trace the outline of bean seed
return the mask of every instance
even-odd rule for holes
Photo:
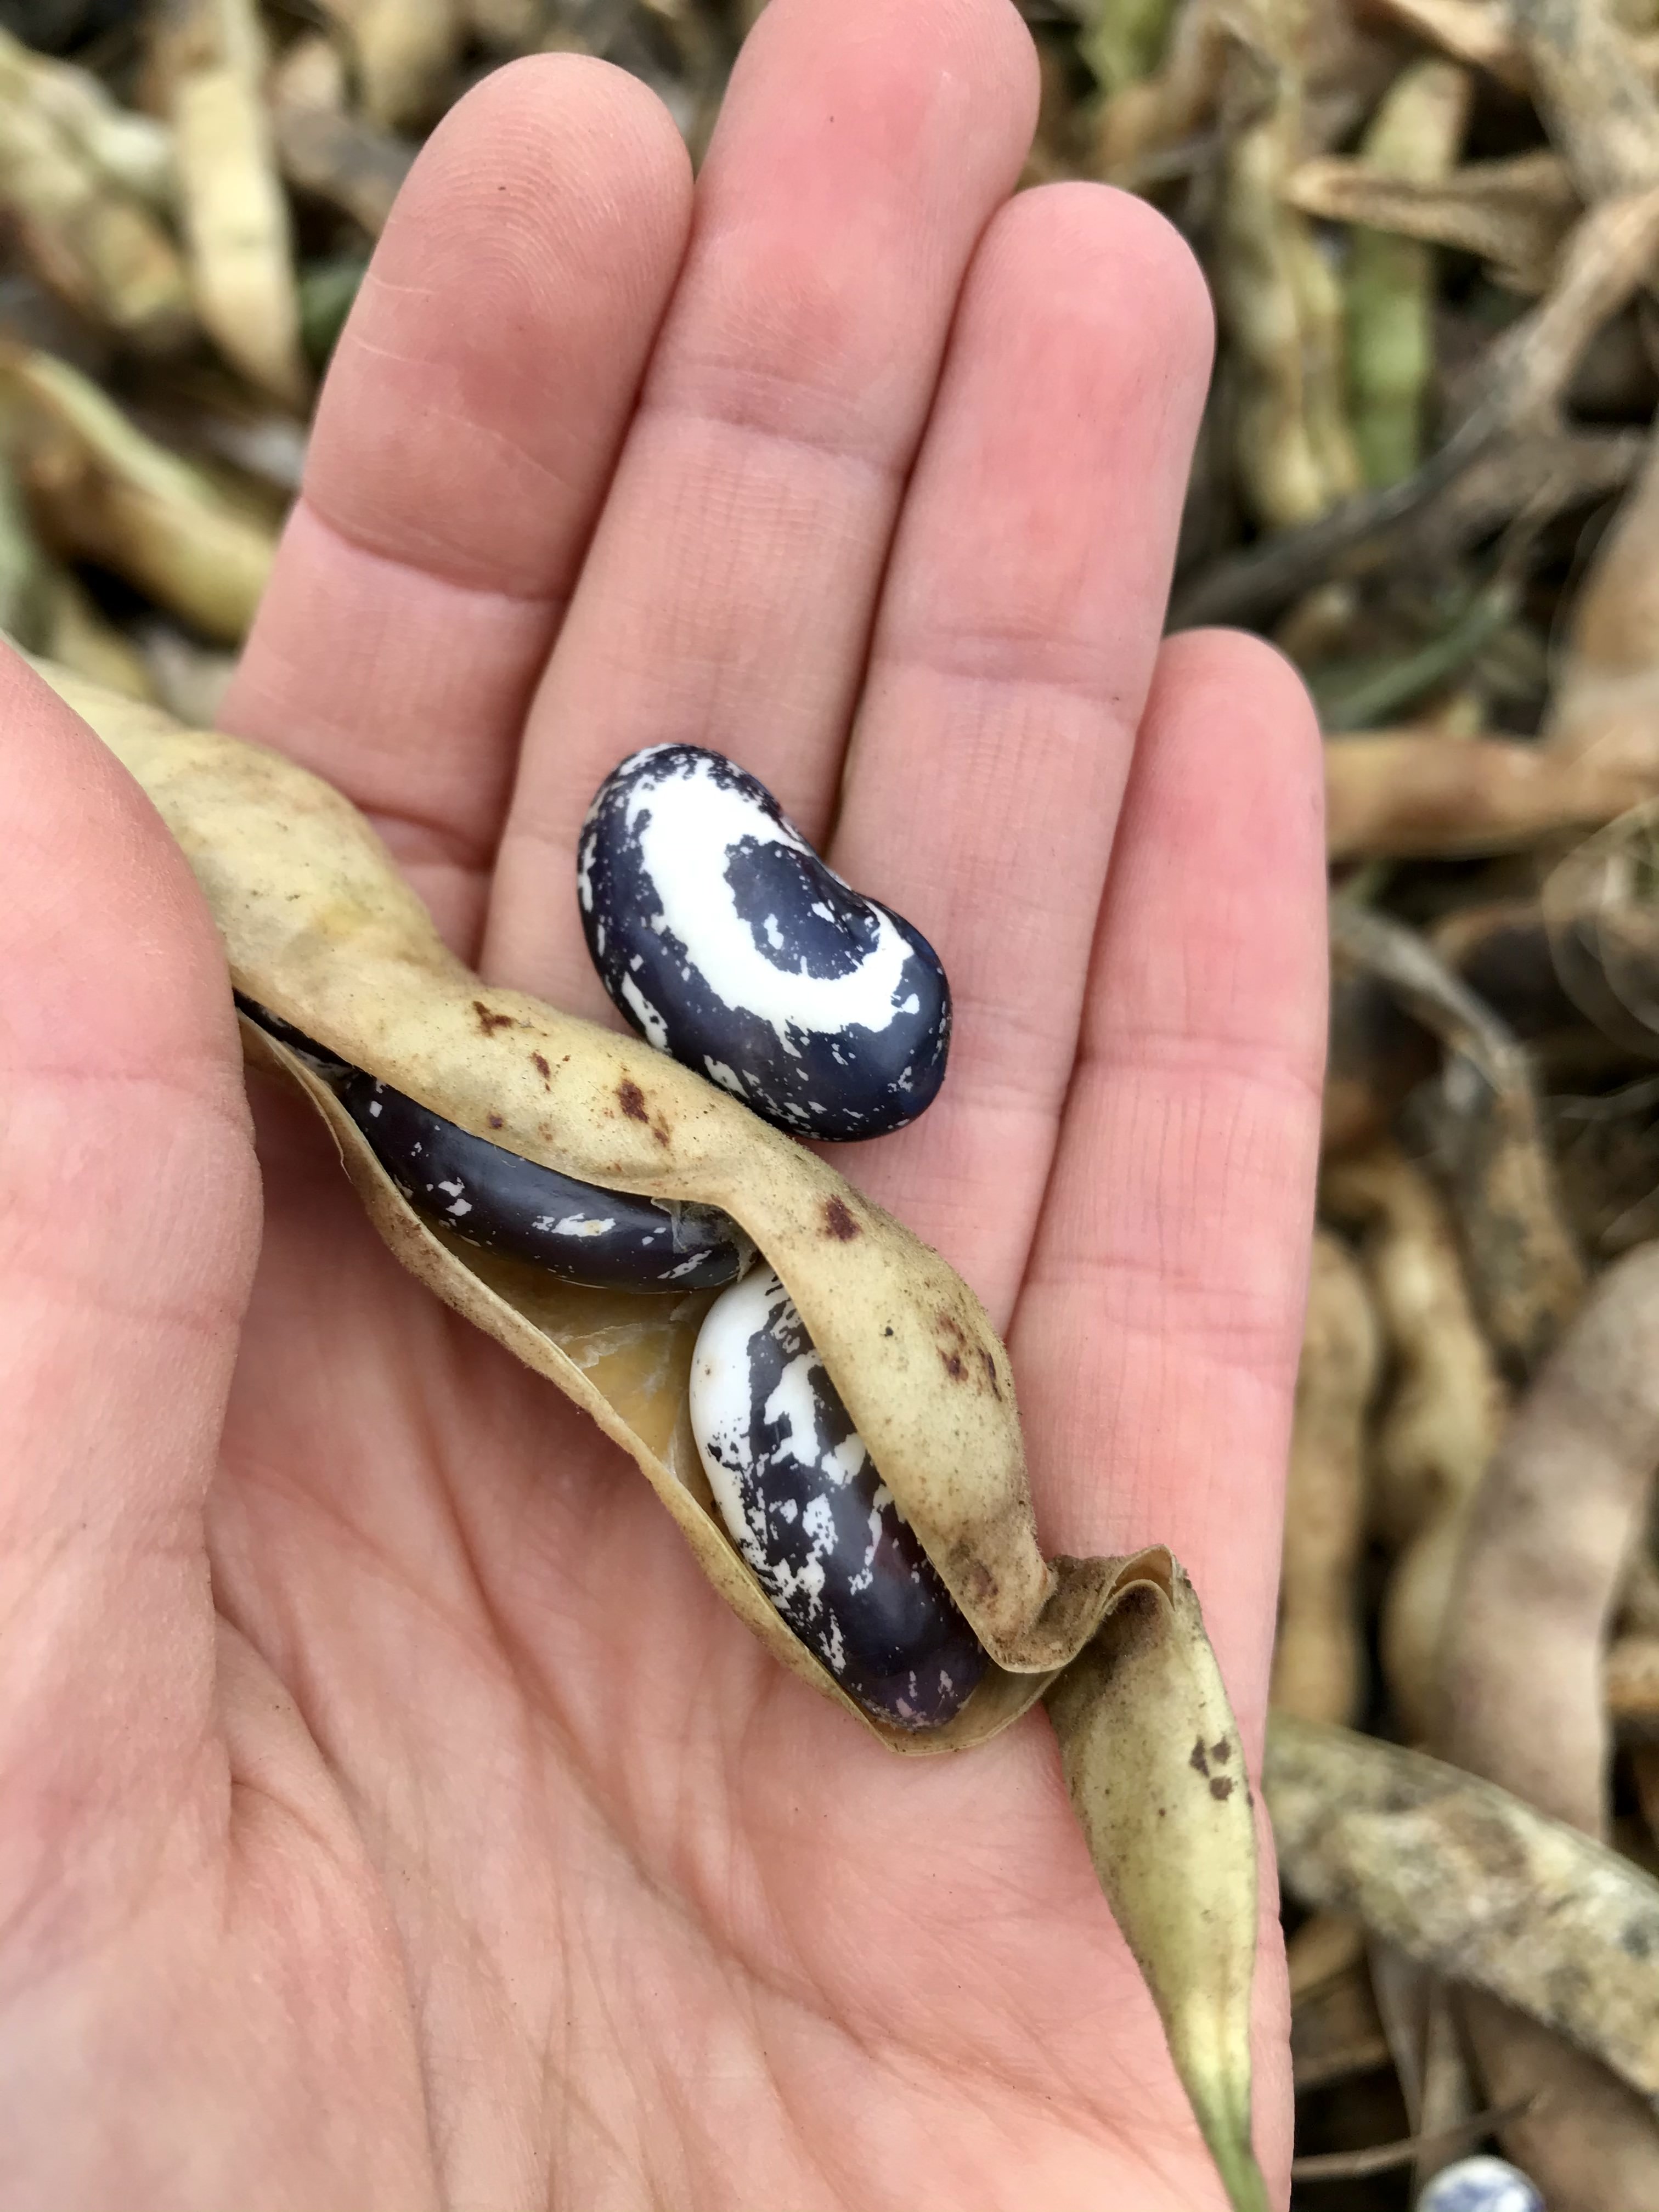
[[[870,1138],[908,1125],[933,1101],[945,1074],[951,1023],[949,986],[936,953],[909,922],[850,888],[820,860],[755,778],[718,753],[672,743],[629,757],[602,784],[585,821],[579,849],[579,901],[589,950],[603,982],[621,1012],[648,1042],[726,1088],[769,1122],[800,1135],[840,1139]]]
[[[726,1525],[778,1613],[848,1693],[870,1710],[912,1729],[939,1725],[960,1709],[984,1672],[986,1656],[884,1485],[777,1274],[763,1265],[716,1301],[703,1322],[694,1355],[690,1399],[692,1425],[704,1468]]]
[[[472,1244],[537,1265],[564,1281],[592,1287],[681,1292],[731,1284],[747,1263],[751,1248],[729,1217],[712,1207],[665,1202],[611,1191],[571,1178],[476,1136],[391,1086],[334,1057],[316,1042],[245,999],[238,1000],[243,1011],[323,1073],[398,1189],[418,1212]]]

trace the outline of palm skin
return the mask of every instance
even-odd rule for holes
[[[256,1155],[221,953],[181,860],[125,776],[24,670],[6,672],[10,900],[0,937],[0,1596],[7,1662],[0,1684],[0,2202],[9,2208],[277,2207],[1203,2207],[1220,2202],[1139,1978],[1097,1892],[1040,1713],[969,1758],[900,1761],[770,1662],[710,1594],[642,1482],[557,1395],[404,1277],[364,1225],[321,1129],[293,1098],[255,1084]],[[695,198],[671,124],[642,88],[592,64],[548,58],[489,79],[436,134],[388,231],[325,394],[301,501],[225,719],[331,776],[376,819],[453,942],[489,976],[603,1014],[579,941],[569,858],[586,796],[625,750],[671,736],[719,745],[758,772],[848,877],[910,915],[945,953],[959,1007],[950,1082],[922,1124],[838,1162],[969,1275],[1011,1342],[1047,1548],[1091,1553],[1168,1540],[1193,1571],[1248,1743],[1259,1745],[1273,1618],[1279,1487],[1299,1328],[1323,1024],[1318,750],[1295,680],[1250,640],[1158,635],[1209,343],[1202,288],[1177,240],[1143,206],[1095,187],[1010,195],[1032,123],[1034,58],[1006,0],[775,0],[746,51]],[[1258,2141],[1281,2183],[1289,2143],[1282,1982],[1269,1947],[1258,1982]]]

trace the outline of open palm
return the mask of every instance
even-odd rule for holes
[[[182,862],[125,776],[23,669],[5,672],[9,894],[0,927],[0,2201],[9,2208],[1192,2208],[1219,2202],[1149,2002],[1095,1884],[1041,1713],[967,1757],[902,1761],[770,1662],[709,1592],[646,1486],[557,1395],[403,1276],[363,1223],[320,1125],[289,1094],[256,1084],[257,1171],[222,958]],[[454,944],[491,978],[600,1014],[573,898],[575,829],[602,773],[638,744],[680,738],[726,750],[762,776],[843,875],[908,914],[944,952],[958,1008],[950,1081],[927,1120],[840,1163],[969,1276],[1012,1344],[1046,1547],[1082,1553],[1168,1540],[1193,1571],[1248,1741],[1259,1738],[1273,1615],[1279,1485],[1298,1333],[1322,1031],[1318,753],[1295,680],[1248,639],[1158,636],[1209,346],[1202,283],[1176,236],[1138,202],[1081,185],[1010,197],[1033,121],[1035,58],[1006,0],[775,0],[745,52],[696,194],[669,118],[640,86],[595,64],[545,58],[488,80],[430,143],[382,244],[322,402],[308,477],[226,720],[319,769],[375,818]],[[1282,1997],[1261,1977],[1259,2130],[1271,2170],[1287,2145]]]

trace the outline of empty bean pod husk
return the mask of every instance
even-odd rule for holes
[[[584,1288],[459,1239],[416,1212],[388,1176],[314,1061],[245,1018],[247,1056],[287,1074],[326,1120],[371,1219],[397,1257],[446,1302],[567,1393],[635,1462],[669,1510],[708,1578],[775,1657],[901,1752],[962,1750],[994,1735],[1046,1694],[1073,1802],[1103,1886],[1161,2010],[1175,2062],[1235,2207],[1267,2206],[1250,2144],[1249,2000],[1258,1906],[1253,1807],[1238,1734],[1189,1581],[1166,1549],[1119,1559],[1045,1559],[1037,1545],[1009,1358],[974,1293],[941,1259],[827,1166],[712,1084],[649,1048],[481,981],[451,955],[368,823],[331,787],[277,754],[220,735],[185,730],[163,714],[37,663],[143,785],[185,852],[222,933],[235,990],[332,1054],[487,1141],[604,1189],[718,1209],[735,1219],[783,1281],[885,1485],[993,1662],[953,1720],[921,1735],[863,1711],[784,1625],[720,1523],[692,1435],[687,1395],[693,1345],[714,1292],[665,1297]]]

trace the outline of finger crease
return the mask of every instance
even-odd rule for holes
[[[860,448],[836,434],[762,422],[736,408],[728,409],[656,401],[645,404],[641,415],[648,420],[732,431],[760,446],[781,447],[785,452],[839,463],[849,472],[870,478],[895,495],[907,473],[903,465],[890,453]]]
[[[347,554],[406,577],[413,577],[473,599],[491,602],[514,609],[545,610],[556,622],[568,604],[569,590],[518,590],[499,584],[484,583],[445,568],[438,560],[395,552],[327,515],[307,494],[301,493],[300,501],[308,519]]]

